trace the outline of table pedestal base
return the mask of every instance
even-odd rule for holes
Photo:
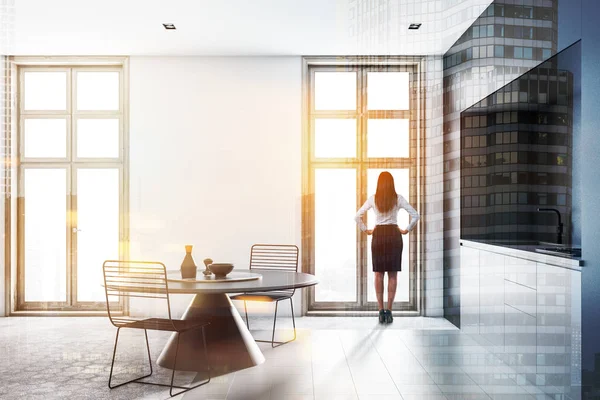
[[[262,364],[265,359],[241,317],[229,298],[226,294],[196,294],[182,318],[184,320],[201,319],[208,320],[212,323],[205,328],[208,356],[211,368],[211,376],[218,376]],[[180,371],[194,371],[202,373],[206,373],[206,366],[201,329],[184,332],[180,338],[176,369]],[[168,368],[173,369],[176,348],[177,334],[173,334],[158,359],[158,365]]]

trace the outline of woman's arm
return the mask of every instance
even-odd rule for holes
[[[367,226],[363,223],[362,217],[367,211],[373,207],[372,203],[371,202],[371,198],[369,198],[358,211],[355,217],[355,220],[362,232],[364,232],[368,230]]]
[[[410,216],[410,222],[407,228],[406,229],[407,231],[411,231],[419,220],[420,216],[416,210],[406,201],[403,196],[399,195],[398,196],[398,205],[400,208],[404,208],[408,213]]]

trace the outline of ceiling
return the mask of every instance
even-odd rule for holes
[[[3,20],[14,20],[13,25],[3,25],[4,42],[2,52],[15,55],[357,55],[412,55],[443,54],[458,38],[492,0],[363,0],[91,0],[16,0],[14,6],[1,6],[0,12],[6,16]],[[176,31],[166,31],[161,23],[175,23]],[[423,24],[419,30],[408,30],[408,25],[415,22]],[[368,11],[374,4],[377,9]]]

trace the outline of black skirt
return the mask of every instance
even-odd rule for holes
[[[373,236],[371,245],[373,269],[374,272],[395,271],[401,271],[401,267],[403,244],[403,239],[401,234],[397,225],[377,225],[373,232]]]

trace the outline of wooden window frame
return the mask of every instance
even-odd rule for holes
[[[74,171],[78,168],[118,168],[120,172],[120,256],[127,259],[129,252],[129,153],[129,57],[27,57],[16,56],[7,58],[7,72],[5,76],[7,90],[6,99],[5,126],[11,127],[4,137],[4,145],[8,152],[3,177],[6,189],[4,217],[5,221],[5,238],[4,249],[6,293],[6,315],[25,315],[88,316],[106,315],[106,302],[77,302],[76,291],[71,288],[76,285],[76,272],[67,270],[67,277],[73,284],[67,286],[67,305],[59,303],[24,302],[23,281],[24,276],[18,255],[22,240],[22,229],[17,229],[20,206],[19,196],[21,172],[25,167],[69,166]],[[68,122],[67,159],[27,159],[21,157],[21,127],[24,116],[29,117],[66,117]],[[66,111],[24,111],[22,107],[22,72],[29,69],[42,70],[69,70],[67,83],[68,91]],[[90,158],[76,159],[71,153],[75,147],[76,123],[78,118],[108,118],[117,117],[120,121],[119,158],[101,159]],[[76,88],[70,74],[82,71],[110,71],[119,71],[120,77],[119,111],[76,111],[74,105],[76,101]],[[120,306],[121,312],[127,314],[129,307],[128,302],[122,302]],[[71,197],[68,202],[75,201]],[[72,261],[67,264],[75,265]]]
[[[424,100],[422,93],[422,58],[416,57],[303,57],[303,89],[302,108],[303,112],[302,173],[302,271],[309,273],[315,273],[314,246],[314,172],[317,168],[354,168],[357,172],[357,207],[363,204],[368,195],[361,190],[366,179],[366,171],[371,168],[409,168],[411,195],[409,200],[423,215],[422,192],[424,149],[422,142],[424,123],[422,125]],[[361,98],[357,99],[357,111],[323,112],[314,110],[313,99],[314,72],[327,70],[340,72],[356,70],[358,74],[357,97],[364,88],[360,81],[366,77],[367,71],[407,71],[411,73],[410,86],[410,111],[367,111],[361,109]],[[366,149],[362,146],[366,141],[366,124],[369,118],[386,117],[396,118],[408,117],[410,123],[410,149],[409,158],[405,159],[397,158],[389,159],[367,158]],[[359,125],[357,137],[357,158],[314,159],[314,117],[329,117],[341,118],[356,118]],[[310,315],[369,315],[373,313],[372,302],[367,301],[367,267],[366,236],[358,233],[357,260],[357,304],[346,302],[316,303],[315,298],[315,289],[310,287],[303,299],[303,313]],[[394,308],[404,315],[421,315],[423,302],[422,255],[421,237],[422,239],[421,219],[411,236],[410,243],[414,253],[409,266],[411,273],[410,277],[409,302],[400,303]],[[367,309],[352,309],[361,305]]]

